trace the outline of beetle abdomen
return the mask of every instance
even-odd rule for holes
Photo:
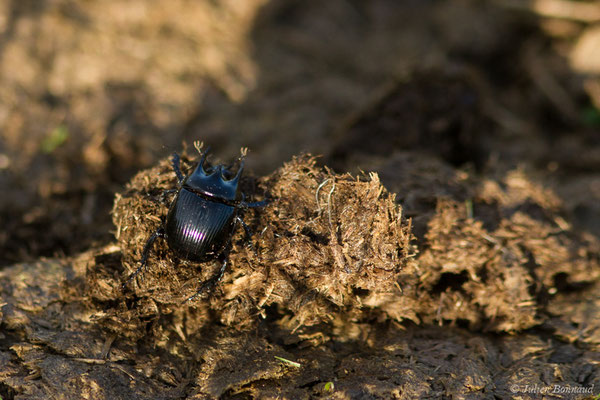
[[[183,258],[193,261],[206,261],[213,258],[223,250],[232,233],[234,225],[235,207],[230,206],[208,200],[182,187],[173,203],[168,215],[166,225],[166,235],[169,246]]]

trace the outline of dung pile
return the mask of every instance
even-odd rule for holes
[[[142,335],[140,327],[150,321],[157,334],[174,322],[186,336],[215,321],[241,329],[253,326],[260,318],[270,318],[288,333],[307,327],[330,323],[342,330],[349,329],[345,323],[389,319],[430,324],[464,324],[472,329],[512,332],[530,328],[547,320],[546,305],[559,291],[592,283],[599,277],[598,257],[584,237],[574,235],[561,215],[561,203],[551,192],[531,182],[522,171],[512,171],[500,180],[474,177],[439,163],[415,162],[412,153],[398,153],[377,167],[389,186],[397,194],[419,226],[418,242],[412,233],[412,219],[406,219],[396,197],[383,186],[377,174],[336,174],[326,167],[318,167],[312,156],[297,157],[266,178],[243,177],[240,188],[251,201],[269,197],[268,207],[246,211],[245,219],[253,233],[249,247],[243,228],[234,234],[229,266],[220,284],[196,301],[181,303],[220,267],[218,262],[195,263],[177,258],[162,239],[156,242],[146,269],[121,295],[119,287],[137,267],[144,245],[166,215],[172,196],[161,202],[165,190],[176,188],[176,179],[169,160],[163,160],[157,167],[139,173],[115,200],[113,216],[122,257],[88,270],[88,291],[93,299],[111,303],[102,318],[109,329],[135,336]],[[184,173],[194,165],[185,153],[181,160]],[[449,180],[441,186],[439,179]]]
[[[107,301],[111,298],[123,298],[105,316],[105,325],[117,330],[138,331],[141,321],[150,321],[171,313],[173,319],[186,319],[186,334],[196,330],[216,319],[228,326],[242,327],[252,325],[260,316],[266,317],[268,312],[276,312],[289,329],[331,321],[338,317],[359,318],[372,312],[381,314],[381,306],[391,301],[397,302],[393,317],[415,319],[417,274],[414,261],[415,250],[409,221],[402,217],[402,211],[395,199],[381,184],[376,173],[356,178],[348,174],[337,175],[328,169],[317,167],[314,157],[304,156],[294,159],[266,179],[258,180],[245,176],[239,184],[247,199],[257,200],[267,195],[270,199],[269,205],[263,209],[246,211],[244,219],[253,233],[251,247],[247,245],[243,229],[238,229],[234,236],[229,266],[222,280],[211,293],[203,295],[201,299],[181,304],[187,297],[195,293],[200,281],[210,278],[219,267],[218,262],[194,263],[177,258],[163,240],[157,240],[149,259],[147,269],[128,285],[123,297],[118,292],[119,285],[137,268],[145,242],[165,218],[172,197],[161,203],[162,192],[176,187],[176,178],[167,159],[150,170],[140,172],[127,186],[125,192],[116,197],[112,215],[126,273],[103,272],[102,264],[88,273],[89,293],[97,300]],[[189,171],[192,165],[186,154],[182,158],[182,171]]]

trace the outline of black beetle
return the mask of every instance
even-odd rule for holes
[[[267,205],[267,200],[256,202],[246,202],[244,194],[238,191],[239,180],[244,167],[243,151],[237,173],[232,178],[229,169],[220,164],[207,170],[204,166],[209,148],[203,153],[200,161],[192,173],[184,177],[180,169],[180,159],[177,153],[173,154],[172,165],[179,183],[176,196],[170,206],[166,221],[150,237],[145,244],[139,266],[123,285],[124,287],[145,268],[150,250],[158,237],[166,239],[169,246],[179,257],[192,261],[203,262],[219,259],[223,265],[213,277],[202,283],[196,293],[185,301],[192,300],[220,281],[227,266],[227,258],[231,244],[231,239],[238,223],[242,224],[249,238],[249,230],[240,215],[246,208],[261,207]]]

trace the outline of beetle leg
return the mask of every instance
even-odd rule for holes
[[[171,189],[163,191],[160,197],[160,202],[168,205],[167,202],[167,196],[177,192],[179,190],[177,189]]]
[[[212,277],[201,284],[199,288],[194,295],[187,298],[183,303],[194,300],[206,291],[212,289],[222,278],[226,269],[228,261],[227,256],[224,251],[219,257],[219,259],[222,263],[221,267],[217,273]]]
[[[184,177],[181,171],[180,166],[180,159],[179,155],[175,152],[172,156],[172,166],[175,173],[177,177],[179,184],[181,185],[184,179]]]
[[[237,205],[238,208],[244,208],[242,209],[251,208],[263,207],[269,204],[267,199],[257,202],[246,202],[245,200],[245,196],[242,192],[242,198],[240,202]]]
[[[243,227],[245,231],[246,235],[246,241],[247,247],[251,249],[254,253],[256,256],[257,254],[256,250],[251,239],[252,234],[250,229],[244,221],[239,215],[236,215],[235,220],[240,223]]]
[[[168,201],[167,197],[172,194],[178,192],[179,189],[168,189],[170,190],[166,190],[162,191],[160,195],[156,195],[156,196],[149,193],[146,193],[146,198],[151,201],[168,206],[170,204],[166,202]]]
[[[132,275],[128,278],[126,282],[122,284],[122,288],[125,288],[146,266],[149,253],[154,243],[157,238],[165,238],[165,233],[164,228],[160,227],[153,233],[147,241],[145,245],[142,253],[142,257],[140,261],[140,265]]]
[[[262,200],[264,201],[254,202],[246,202],[244,201],[240,202],[239,207],[244,208],[251,208],[264,207],[268,205],[268,200]]]

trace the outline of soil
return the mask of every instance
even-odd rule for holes
[[[436,2],[251,0],[243,2],[135,1],[12,1],[0,3],[0,189],[0,365],[0,399],[74,398],[114,399],[391,398],[596,398],[600,393],[600,62],[600,10],[594,2],[549,0],[529,3],[449,0]],[[268,199],[268,206],[243,212],[249,235],[239,225],[232,236],[227,269],[219,283],[193,300],[187,301],[220,268],[217,260],[200,263],[179,258],[161,238],[153,244],[147,266],[132,280],[148,238],[162,225],[178,186],[170,154],[181,153],[182,171],[187,175],[209,145],[208,165],[238,166],[239,148],[248,148],[240,188],[248,202]]]

